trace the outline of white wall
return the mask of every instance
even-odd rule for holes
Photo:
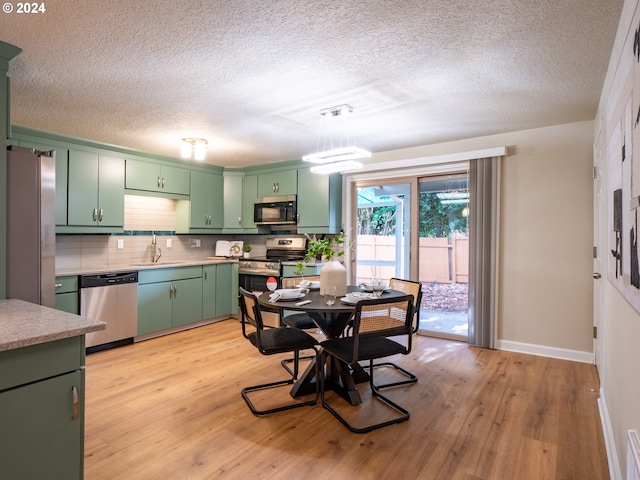
[[[599,372],[601,383],[601,400],[605,433],[609,447],[613,453],[610,459],[616,462],[614,472],[619,473],[618,467],[621,466],[622,473],[621,478],[625,478],[626,452],[626,430],[631,429],[640,429],[640,375],[640,315],[603,276],[603,313],[600,328],[602,351]],[[606,109],[610,99],[621,96],[620,100],[624,102],[630,93],[630,76],[626,74],[614,81],[621,57],[629,58],[629,52],[623,52],[624,41],[637,26],[631,24],[634,13],[638,5],[638,0],[625,0],[617,36],[596,120],[596,125],[601,125],[605,141],[613,126],[607,123],[609,113]],[[606,195],[603,195],[602,211],[606,212],[608,207]],[[603,165],[603,185],[606,185],[606,169]],[[607,238],[605,223],[600,237]],[[606,156],[606,143],[602,149]],[[616,109],[616,105],[611,105],[612,110]]]

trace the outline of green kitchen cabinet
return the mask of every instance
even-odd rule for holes
[[[68,149],[50,144],[38,142],[24,141],[19,141],[20,145],[42,151],[55,151],[55,173],[56,177],[55,186],[55,221],[56,225],[67,225],[67,205],[68,173]]]
[[[191,171],[191,192],[189,200],[178,200],[176,207],[176,233],[221,233],[223,226],[223,179],[222,175]]]
[[[203,265],[203,318],[207,319],[236,313],[236,309],[233,308],[235,303],[237,303],[237,264],[214,264],[214,265]],[[236,268],[236,282],[233,281],[234,265]]]
[[[190,191],[190,170],[183,168],[136,160],[126,159],[125,189],[130,190],[136,190],[146,192],[158,192],[170,194],[185,195],[189,195]]]
[[[233,272],[233,264],[217,264],[216,277],[216,305],[215,312],[216,316],[234,313],[233,308],[234,303],[237,303],[237,295],[238,289],[233,290],[232,274]]]
[[[239,175],[225,175],[224,180],[223,222],[223,233],[243,233],[243,177]]]
[[[0,469],[3,478],[18,479],[54,478],[59,479],[82,479],[84,467],[84,414],[85,408],[84,335],[73,337],[7,351],[0,352],[0,420],[1,428]]]
[[[55,301],[56,309],[68,312],[74,314],[79,314],[79,299],[78,276],[63,276],[55,278]]]
[[[76,150],[69,150],[68,180],[68,225],[79,227],[117,227],[122,230],[124,223],[124,159],[116,157],[103,156],[92,152]]]
[[[341,232],[342,190],[342,178],[340,174],[322,175],[312,173],[309,168],[298,170],[298,190],[297,201],[298,223],[298,233],[335,234]]]
[[[265,197],[283,195],[294,195],[298,192],[297,177],[297,170],[293,169],[260,174],[258,176],[258,197]]]
[[[258,229],[256,224],[254,222],[254,203],[257,196],[258,175],[248,175],[243,177],[242,220],[242,226],[245,233],[257,233]]]
[[[142,270],[139,273],[138,298],[138,335],[142,335],[195,322],[202,320],[203,307],[202,294],[202,266],[183,267]]]

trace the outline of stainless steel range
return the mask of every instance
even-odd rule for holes
[[[282,275],[282,262],[287,261],[296,261],[304,259],[306,253],[307,241],[305,237],[269,237],[266,241],[266,257],[262,258],[253,258],[239,261],[239,282],[240,286],[250,291],[258,291],[262,292],[267,291],[266,282],[269,277],[274,277],[278,283],[278,288],[281,287],[280,279]]]

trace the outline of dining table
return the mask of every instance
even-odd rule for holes
[[[324,296],[320,294],[319,289],[303,289],[304,297],[272,300],[271,292],[265,292],[258,296],[259,304],[266,309],[288,310],[306,312],[327,338],[338,338],[343,334],[355,311],[356,303],[352,300],[370,298],[360,286],[347,286],[347,293],[363,292],[362,297],[350,297],[351,301],[347,301],[345,297],[337,296],[334,304],[327,304]],[[319,369],[325,376],[325,389],[333,390],[353,405],[361,404],[361,399],[356,384],[369,381],[369,373],[359,364],[349,365],[330,355],[326,365]],[[315,384],[318,380],[315,373],[315,359],[313,359],[295,383],[290,394],[295,397],[315,392]],[[406,295],[402,292],[386,289],[382,294],[383,298],[389,298]],[[308,300],[308,303],[299,304]]]

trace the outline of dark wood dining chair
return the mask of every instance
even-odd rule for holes
[[[418,330],[420,318],[420,308],[422,297],[422,284],[418,282],[396,278],[391,278],[389,282],[389,288],[393,290],[399,291],[412,296],[413,300],[412,326],[411,330],[414,335]],[[403,380],[376,385],[377,389],[382,389],[416,383],[418,379],[416,375],[392,362],[381,362],[373,364],[373,368],[387,367],[392,368],[407,378]]]
[[[240,287],[239,292],[239,302],[241,313],[242,333],[258,350],[263,355],[271,355],[283,353],[294,353],[293,369],[287,379],[242,388],[242,396],[253,413],[257,415],[264,415],[309,405],[315,405],[319,397],[319,386],[316,382],[315,398],[306,401],[290,403],[283,405],[266,409],[258,409],[250,398],[251,392],[294,384],[298,378],[299,368],[299,351],[304,350],[314,350],[318,359],[318,342],[314,337],[299,329],[290,327],[264,328],[259,302],[256,295]],[[319,361],[316,361],[316,378],[318,378]]]
[[[398,414],[391,419],[358,427],[348,421],[333,408],[326,399],[324,376],[320,376],[321,380],[321,405],[328,410],[344,425],[352,432],[363,433],[408,420],[410,416],[408,411],[380,393],[374,381],[373,360],[399,354],[408,354],[411,349],[413,298],[410,294],[397,297],[360,300],[356,305],[351,336],[334,338],[321,342],[321,361],[323,366],[330,355],[354,368],[359,361],[369,361],[369,381],[371,389],[371,401],[378,400],[387,405]],[[397,341],[402,337],[407,337],[405,342]]]

